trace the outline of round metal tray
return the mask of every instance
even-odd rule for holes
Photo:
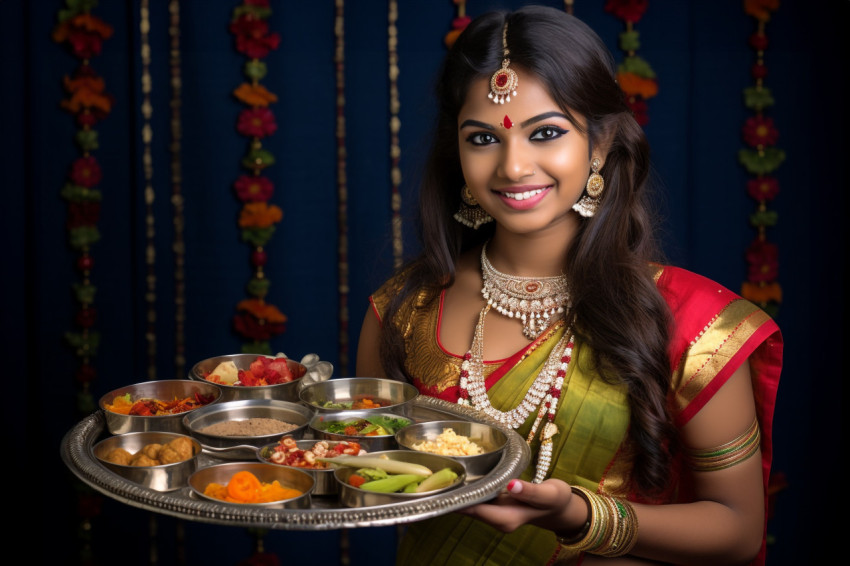
[[[109,497],[135,507],[192,521],[237,526],[284,530],[299,530],[312,531],[373,526],[382,526],[412,522],[440,515],[493,498],[514,478],[519,476],[530,462],[530,451],[524,439],[515,432],[471,409],[434,398],[420,397],[411,402],[410,416],[418,421],[459,418],[493,424],[505,430],[508,440],[502,459],[490,473],[449,492],[415,500],[372,507],[350,508],[339,507],[337,501],[324,501],[319,497],[312,497],[313,505],[307,509],[252,509],[226,504],[221,504],[193,497],[188,487],[170,492],[159,492],[128,481],[102,466],[93,455],[92,446],[104,433],[105,417],[102,411],[96,412],[81,421],[64,436],[60,450],[63,461],[75,475],[91,487]],[[208,456],[205,465],[215,463],[216,459]]]

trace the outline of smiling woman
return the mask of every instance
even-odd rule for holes
[[[477,18],[460,34],[446,58],[438,86],[438,124],[420,194],[423,253],[375,292],[361,331],[356,374],[407,380],[425,394],[474,407],[526,437],[535,455],[533,464],[495,501],[409,526],[398,553],[399,564],[595,564],[618,556],[623,563],[653,561],[696,564],[763,561],[766,483],[771,451],[771,422],[783,344],[777,325],[759,308],[704,277],[660,263],[648,201],[649,147],[615,79],[611,54],[587,25],[555,8],[527,7],[512,13],[493,12]]]

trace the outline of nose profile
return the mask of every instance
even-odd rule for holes
[[[514,181],[518,181],[523,178],[535,174],[534,164],[531,158],[529,148],[525,147],[521,141],[513,140],[509,140],[502,144],[502,153],[500,163],[498,169],[498,174],[504,178]]]

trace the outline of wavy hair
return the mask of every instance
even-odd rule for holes
[[[491,12],[472,21],[447,54],[436,89],[438,112],[432,144],[419,189],[419,232],[423,252],[406,266],[405,286],[392,299],[383,318],[391,321],[404,300],[425,289],[435,297],[454,282],[456,262],[461,252],[481,244],[492,236],[492,224],[475,231],[456,223],[451,217],[460,205],[460,188],[464,183],[457,146],[457,118],[471,83],[498,70],[503,55],[502,36],[506,21],[511,63],[537,76],[577,128],[584,122],[591,149],[598,144],[606,144],[609,149],[601,172],[606,182],[604,197],[594,217],[584,220],[568,251],[564,267],[570,281],[573,307],[567,318],[580,340],[592,348],[595,366],[604,380],[627,385],[631,415],[629,438],[635,447],[633,485],[646,494],[663,490],[668,479],[672,454],[677,448],[677,435],[666,406],[672,367],[667,352],[671,324],[669,310],[653,282],[651,263],[661,260],[647,198],[647,181],[650,169],[649,148],[642,128],[636,123],[615,80],[613,57],[599,37],[579,19],[553,8],[529,6],[511,13]],[[404,363],[404,340],[395,324],[382,326],[381,351],[385,371],[392,378],[409,380]]]

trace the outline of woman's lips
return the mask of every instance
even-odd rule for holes
[[[519,186],[501,190],[495,192],[507,206],[516,210],[525,210],[535,207],[548,193],[552,187],[551,185],[537,185],[535,186]]]

